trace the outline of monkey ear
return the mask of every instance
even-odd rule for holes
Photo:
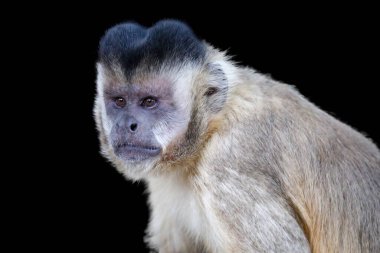
[[[223,70],[221,65],[217,63],[209,63],[207,66],[210,76],[206,87],[206,91],[204,93],[205,98],[206,96],[208,106],[211,111],[215,113],[220,111],[223,107],[227,98],[228,90],[228,81],[225,73]]]

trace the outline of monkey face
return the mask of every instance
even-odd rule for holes
[[[192,103],[190,84],[192,76],[187,74],[194,71],[184,71],[178,70],[173,73],[169,71],[162,73],[155,72],[148,74],[136,75],[128,80],[117,65],[111,67],[98,64],[98,95],[96,105],[98,113],[97,118],[98,127],[104,141],[102,146],[103,152],[112,161],[117,164],[120,169],[129,175],[139,172],[148,172],[159,163],[169,146],[178,140],[182,140],[189,123]]]
[[[95,106],[96,117],[102,143],[103,153],[124,173],[130,176],[139,178],[165,162],[173,162],[190,157],[195,150],[200,147],[202,141],[209,131],[210,123],[215,115],[222,109],[226,98],[227,86],[223,74],[217,65],[189,66],[157,72],[138,74],[128,80],[118,66],[109,67],[98,63],[98,94]]]
[[[175,83],[168,78],[158,77],[152,77],[137,79],[131,82],[107,85],[104,90],[104,100],[106,115],[112,126],[108,137],[115,153],[120,159],[131,162],[136,162],[145,160],[155,158],[161,154],[171,140],[183,130],[188,122],[185,109],[179,100],[174,99]]]

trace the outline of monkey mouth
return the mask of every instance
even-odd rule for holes
[[[115,154],[120,157],[127,160],[135,161],[139,161],[154,157],[160,154],[161,150],[159,147],[146,145],[138,145],[129,143],[125,142],[127,143],[117,144],[115,147]]]

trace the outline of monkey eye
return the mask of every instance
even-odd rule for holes
[[[114,100],[114,101],[117,107],[118,106],[120,108],[121,108],[125,107],[126,103],[126,100],[124,98],[120,97],[116,97]]]
[[[209,87],[211,88],[208,88],[204,95],[206,96],[210,96],[216,93],[217,91],[218,93],[218,88],[214,87]]]
[[[146,108],[150,108],[149,109],[156,107],[158,103],[156,98],[150,96],[148,97],[147,97],[141,100],[140,105]]]

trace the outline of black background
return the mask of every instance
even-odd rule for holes
[[[263,73],[270,74],[273,78],[296,86],[301,93],[323,109],[379,142],[378,101],[378,42],[375,37],[378,29],[370,7],[348,6],[290,6],[286,9],[278,6],[235,8],[231,7],[205,11],[201,5],[186,3],[172,11],[164,6],[153,6],[146,2],[146,6],[110,5],[98,6],[96,10],[74,6],[47,6],[41,14],[33,13],[15,33],[24,39],[19,40],[21,51],[30,53],[28,61],[23,63],[24,67],[33,69],[33,80],[39,84],[30,88],[28,83],[25,88],[34,96],[27,109],[23,113],[35,112],[35,120],[27,125],[37,131],[31,138],[41,146],[31,151],[31,160],[36,168],[32,174],[38,178],[29,180],[28,189],[22,193],[22,210],[16,212],[25,217],[21,227],[15,226],[13,234],[35,235],[24,244],[53,251],[60,249],[111,252],[121,249],[125,252],[144,252],[143,234],[148,220],[148,211],[143,183],[132,183],[126,180],[99,155],[99,146],[92,113],[92,108],[95,91],[95,66],[98,42],[106,29],[120,22],[134,20],[148,27],[163,18],[175,18],[187,22],[199,37],[228,52],[242,65],[248,65]]]

